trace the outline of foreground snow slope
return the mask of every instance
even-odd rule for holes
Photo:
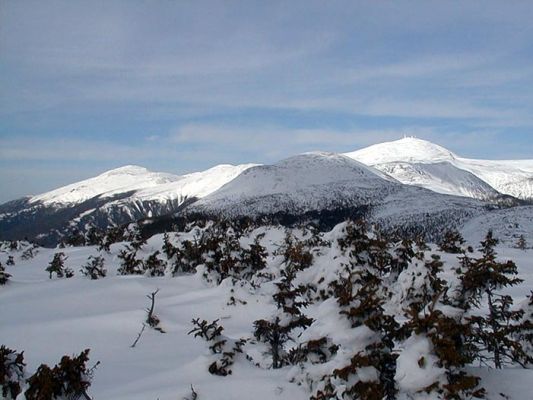
[[[92,247],[62,249],[68,256],[67,265],[76,271],[76,276],[70,279],[49,279],[44,269],[57,249],[40,249],[35,259],[24,261],[16,254],[16,265],[7,268],[14,278],[7,286],[0,286],[0,343],[25,352],[28,371],[34,371],[41,363],[56,364],[63,354],[77,354],[85,348],[91,348],[91,362],[101,361],[89,392],[94,399],[133,400],[157,399],[164,400],[181,399],[188,395],[191,383],[201,399],[254,399],[258,400],[281,399],[309,399],[309,394],[304,388],[289,382],[290,367],[278,370],[262,369],[245,360],[235,363],[232,375],[223,378],[208,374],[209,357],[206,343],[186,334],[191,328],[191,319],[199,317],[211,320],[219,318],[228,336],[235,338],[250,335],[253,320],[266,317],[274,310],[268,287],[253,296],[243,289],[230,294],[231,287],[225,284],[211,288],[198,275],[158,278],[135,276],[115,276],[118,264],[116,256],[122,244],[112,245],[111,254],[105,255],[109,273],[106,278],[92,281],[79,275],[78,269],[96,249]],[[512,400],[523,400],[529,398],[533,370],[507,369],[500,371],[472,367],[472,373],[483,376],[483,386],[489,390],[488,400],[502,399],[502,392]],[[533,250],[523,251],[502,246],[497,250],[502,259],[516,260],[524,283],[510,292],[518,305],[533,287]],[[159,289],[155,308],[165,334],[147,328],[136,347],[130,347],[141,328],[148,302],[145,295]],[[338,325],[330,325],[340,317],[328,311],[328,304],[322,303],[308,310],[309,314],[320,321],[320,326],[340,341],[348,339]],[[317,255],[316,267],[306,273],[327,276],[338,254],[330,250]],[[271,228],[261,242],[272,252],[283,239],[283,229]],[[162,247],[161,235],[151,239],[143,251],[144,255]],[[231,294],[248,304],[226,305]],[[445,254],[443,259],[453,266],[455,255]],[[8,254],[0,253],[0,261],[4,264]],[[275,268],[275,259],[268,261]]]
[[[65,354],[77,354],[86,348],[90,348],[91,365],[97,361],[102,362],[96,371],[90,393],[94,399],[133,400],[157,399],[174,400],[189,396],[191,383],[201,399],[305,399],[309,397],[302,389],[286,380],[283,371],[264,370],[237,363],[232,377],[223,378],[210,375],[207,369],[210,362],[205,342],[186,334],[191,330],[191,319],[200,317],[210,320],[222,317],[226,335],[237,337],[251,328],[254,319],[268,315],[270,308],[260,302],[251,304],[245,309],[225,305],[229,297],[229,289],[223,286],[214,288],[208,286],[197,276],[185,276],[173,278],[117,277],[115,256],[108,256],[109,277],[95,281],[81,277],[78,271],[79,266],[85,263],[89,254],[97,254],[94,248],[65,248],[68,257],[67,264],[76,270],[76,277],[66,280],[49,280],[43,266],[47,265],[56,250],[42,248],[35,259],[25,263],[17,258],[17,265],[10,269],[13,278],[8,286],[0,286],[0,343],[12,348],[23,350],[28,371],[34,371],[42,362],[53,366]],[[147,328],[136,347],[130,348],[146,317],[147,295],[159,288],[155,310],[163,322],[164,334]],[[161,248],[160,239],[153,248]],[[5,263],[4,257],[0,253],[0,262]]]
[[[423,186],[439,192],[479,198],[489,198],[494,195],[489,185],[498,192],[514,196],[523,199],[533,199],[533,160],[480,160],[461,158],[443,147],[422,139],[408,137],[398,140],[374,145],[354,152],[346,153],[347,156],[388,173],[403,183]],[[435,171],[436,167],[429,164],[439,164],[438,171]],[[478,180],[473,179],[470,174],[474,175]]]

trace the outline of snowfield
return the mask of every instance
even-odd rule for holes
[[[269,317],[275,309],[271,296],[274,291],[274,285],[268,281],[255,290],[246,285],[232,285],[228,279],[217,286],[202,277],[202,267],[194,274],[171,277],[117,276],[119,261],[116,256],[125,244],[119,243],[111,246],[110,253],[101,252],[109,272],[107,277],[93,281],[85,277],[78,271],[90,255],[100,254],[95,247],[74,247],[62,249],[39,248],[34,259],[22,260],[20,251],[0,253],[0,262],[5,265],[9,254],[14,255],[15,265],[6,267],[12,278],[6,286],[0,286],[0,343],[24,353],[28,371],[34,371],[42,362],[53,366],[65,354],[78,355],[83,349],[90,348],[90,364],[100,361],[89,392],[93,399],[168,400],[190,398],[192,385],[200,400],[219,399],[309,399],[310,393],[297,366],[289,366],[276,370],[257,367],[254,363],[264,363],[257,346],[246,345],[245,352],[254,362],[241,357],[237,358],[232,374],[226,377],[211,375],[207,369],[211,361],[206,342],[187,334],[192,328],[192,318],[220,321],[224,328],[224,334],[231,338],[251,338],[253,321]],[[497,370],[474,366],[468,369],[483,378],[482,384],[488,391],[488,400],[524,400],[530,398],[533,370],[513,368]],[[308,340],[320,335],[328,335],[337,343],[344,344],[344,352],[363,341],[338,313],[333,298],[309,306],[305,312],[316,321],[298,340]],[[413,395],[424,381],[431,382],[440,372],[434,368],[422,374],[416,364],[421,354],[427,354],[431,349],[427,341],[412,338],[398,362],[397,380],[401,389],[400,399],[436,399],[421,393]],[[523,250],[514,249],[505,244],[497,248],[500,259],[512,259],[517,263],[523,283],[509,291],[517,305],[522,304],[533,287],[533,249]],[[299,281],[316,282],[332,280],[337,267],[348,259],[334,246],[315,252],[314,266],[299,273]],[[271,254],[282,244],[285,234],[283,228],[258,228],[241,239],[241,243],[248,244],[259,234],[263,234],[261,241],[271,255],[267,259],[267,270],[278,275],[282,258]],[[144,322],[149,301],[145,296],[159,288],[154,312],[159,316],[164,334],[149,328],[145,330],[135,348],[131,347]],[[68,279],[49,278],[45,268],[57,251],[63,251],[68,257],[65,265],[75,270],[75,277]],[[156,235],[139,252],[143,257],[162,248],[163,235]],[[450,270],[457,265],[456,255],[438,252],[445,262],[444,278],[453,280]],[[342,228],[342,224],[323,236],[327,240],[335,239]],[[319,375],[325,366],[317,363],[307,372]],[[184,234],[181,238],[192,238],[192,234]],[[230,306],[232,296],[237,300]],[[397,292],[398,299],[403,295]]]

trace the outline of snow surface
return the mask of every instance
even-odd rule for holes
[[[491,195],[489,185],[500,193],[507,194],[523,199],[533,199],[533,160],[480,160],[464,158],[458,156],[443,147],[422,139],[407,137],[399,140],[373,145],[357,151],[346,153],[347,156],[386,172],[403,183],[422,186],[438,192],[480,198]],[[426,164],[440,164],[438,172]],[[469,172],[486,183],[475,180],[468,176]],[[405,164],[411,164],[411,168],[407,168]]]
[[[497,238],[504,243],[510,246],[515,246],[520,236],[523,235],[530,247],[533,247],[533,206],[524,206],[520,207],[515,207],[507,209],[494,210],[489,213],[485,213],[474,218],[465,223],[461,230],[462,235],[470,241],[476,243],[480,242],[488,229],[492,230]]]
[[[220,378],[207,372],[210,361],[206,343],[187,334],[191,327],[191,319],[198,317],[209,320],[219,319],[225,329],[224,334],[232,338],[249,337],[254,320],[268,317],[274,309],[271,297],[274,285],[264,284],[254,295],[245,288],[232,287],[225,282],[216,287],[209,286],[198,274],[173,277],[150,278],[139,276],[117,276],[118,261],[116,256],[123,244],[113,244],[110,254],[105,254],[108,277],[93,281],[81,276],[77,271],[90,254],[99,254],[94,247],[55,249],[40,248],[35,258],[25,261],[15,252],[16,265],[7,268],[13,276],[7,286],[0,286],[0,341],[11,348],[24,351],[28,371],[34,371],[42,362],[53,366],[65,354],[78,355],[84,348],[90,348],[91,364],[100,361],[89,392],[94,399],[135,400],[155,399],[166,400],[182,399],[189,395],[192,384],[200,399],[308,399],[310,395],[297,366],[277,370],[259,368],[243,358],[237,361],[230,376]],[[347,320],[339,315],[334,298],[311,306],[305,312],[317,321],[299,340],[303,341],[326,335],[343,346],[335,363],[347,361],[351,354],[347,349],[358,349],[368,340],[364,330],[351,329]],[[401,391],[412,392],[442,373],[428,354],[431,349],[426,339],[413,337],[404,343],[405,348],[398,360],[397,378]],[[471,367],[470,372],[483,378],[482,384],[488,391],[488,400],[502,399],[521,400],[529,398],[533,370],[514,369],[494,370]],[[299,279],[309,282],[331,281],[346,258],[334,245],[315,253],[315,266],[302,272]],[[497,250],[501,258],[515,260],[524,283],[509,290],[517,305],[533,287],[533,250],[523,251],[500,246]],[[165,334],[147,328],[135,348],[130,347],[137,335],[146,316],[145,308],[149,305],[145,295],[159,289],[155,310]],[[49,279],[45,267],[59,249],[69,256],[65,264],[76,271],[76,276],[70,279]],[[262,243],[271,254],[284,239],[284,229],[272,227],[255,230],[249,237],[264,233]],[[327,363],[310,366],[308,373],[314,376],[321,376],[339,365]],[[147,254],[161,248],[163,236],[157,235],[149,240],[142,253]],[[324,235],[326,240],[334,240],[343,229],[343,223]],[[400,399],[436,399],[423,393],[407,395],[400,393]],[[453,268],[457,261],[454,254],[441,254],[446,264]],[[275,257],[268,259],[270,271],[279,271],[280,260]],[[247,303],[231,306],[227,304],[230,294]],[[424,355],[427,367],[421,369],[417,361]],[[0,252],[0,260],[4,265],[8,254]]]
[[[442,161],[433,163],[422,163],[394,162],[381,164],[375,167],[395,178],[405,184],[422,187],[443,194],[456,195],[480,199],[492,199],[497,197],[500,193],[487,183],[470,172],[459,168],[447,161]]]

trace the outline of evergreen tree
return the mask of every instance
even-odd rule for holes
[[[525,238],[523,234],[521,234],[517,241],[516,246],[516,248],[523,250],[526,250],[527,248],[527,244]]]
[[[23,381],[24,380],[25,368],[24,357],[23,352],[19,353],[2,345],[0,348],[0,392],[2,399],[13,400],[21,393]]]
[[[74,272],[69,268],[64,266],[64,263],[67,258],[63,252],[58,252],[60,253],[55,253],[53,258],[46,270],[49,274],[49,278],[52,279],[52,275],[55,273],[58,278],[64,278],[62,277],[70,278],[74,276]]]
[[[100,256],[94,256],[90,255],[87,263],[82,267],[81,271],[84,276],[87,276],[94,280],[105,277],[107,273],[107,270],[104,265],[104,258]]]
[[[156,251],[148,257],[144,263],[144,267],[148,276],[165,276],[166,263],[159,258],[160,251]]]
[[[121,261],[121,265],[117,271],[119,275],[140,275],[145,273],[145,270],[143,260],[137,258],[137,251],[126,245],[124,249],[119,252],[118,257]]]
[[[165,232],[163,238],[163,244],[162,248],[163,252],[167,258],[169,260],[173,258],[176,254],[177,252],[177,248],[173,245],[167,232]]]
[[[12,275],[7,272],[6,272],[5,268],[0,262],[0,285],[5,285],[9,280],[11,276]]]
[[[394,252],[394,256],[391,261],[391,272],[389,278],[391,282],[395,282],[400,274],[408,267],[411,262],[413,258],[423,258],[423,254],[415,251],[412,240],[404,238],[395,246]]]
[[[136,251],[140,250],[146,243],[146,239],[143,237],[141,229],[138,223],[135,223],[129,226],[128,232],[127,239],[130,243],[131,247]]]
[[[194,334],[194,337],[199,337],[204,339],[210,344],[209,348],[215,359],[209,366],[208,371],[212,374],[220,376],[225,376],[233,374],[231,368],[234,363],[236,355],[242,352],[242,348],[246,342],[246,339],[233,340],[222,335],[224,328],[218,324],[218,319],[209,323],[205,320],[193,319],[192,322],[195,327],[187,334]]]
[[[269,345],[269,352],[272,357],[272,368],[276,369],[280,368],[288,362],[288,355],[284,349],[284,345],[287,341],[292,340],[291,332],[298,328],[304,329],[311,325],[312,319],[304,315],[301,309],[307,306],[307,303],[300,299],[305,290],[303,287],[294,285],[295,271],[287,267],[282,272],[282,277],[280,281],[276,283],[277,291],[273,297],[279,311],[269,320],[258,320],[254,322],[254,335],[256,339],[264,342]]]
[[[36,373],[27,380],[28,386],[25,395],[27,400],[42,400],[71,399],[90,399],[87,391],[91,385],[93,374],[98,363],[91,368],[87,368],[89,349],[86,349],[76,357],[63,356],[60,363],[52,368],[44,364],[39,367]]]
[[[104,235],[102,231],[92,224],[88,229],[85,235],[85,245],[99,245],[101,244],[104,237]]]
[[[241,256],[241,261],[244,267],[241,277],[248,280],[252,278],[256,273],[262,270],[266,267],[266,261],[267,253],[265,248],[260,243],[260,239],[265,235],[258,235],[254,240],[253,244],[250,244],[248,249],[242,249]]]
[[[460,276],[459,298],[461,296],[466,307],[474,307],[479,308],[483,299],[487,301],[489,311],[488,315],[475,315],[470,318],[474,329],[472,340],[478,348],[477,357],[483,362],[488,360],[493,361],[495,368],[501,368],[507,362],[516,362],[523,365],[525,358],[519,342],[514,339],[521,329],[518,323],[522,316],[520,311],[512,311],[512,297],[498,293],[499,290],[519,284],[522,280],[516,276],[518,273],[516,265],[513,261],[498,262],[496,258],[497,254],[495,248],[498,242],[490,230],[486,236],[485,240],[481,242],[481,257],[468,265],[466,270]]]
[[[442,240],[439,244],[440,250],[448,253],[457,254],[461,253],[463,251],[462,247],[465,243],[464,239],[460,233],[456,230],[449,230],[446,231]]]
[[[533,365],[533,291],[531,291],[522,309],[523,313],[523,317],[521,323],[521,329],[517,336],[517,338],[522,345],[523,350],[526,354],[528,358],[528,363]]]
[[[463,316],[460,312],[454,312],[454,315],[447,315],[437,307],[437,296],[431,303],[421,307],[412,306],[407,312],[408,321],[401,327],[402,334],[405,338],[409,338],[404,345],[408,347],[410,343],[417,343],[425,337],[431,342],[431,353],[426,355],[428,359],[433,355],[437,360],[437,367],[445,369],[444,383],[437,376],[435,381],[424,388],[424,392],[443,394],[445,399],[484,398],[485,390],[479,387],[480,379],[465,372],[464,368],[474,360],[475,349],[468,343],[473,334],[469,323],[464,321]],[[424,356],[418,360],[418,368],[426,369],[426,357]],[[417,311],[421,308],[425,311]],[[408,352],[407,347],[404,352]]]
[[[344,382],[339,388],[330,378],[328,387],[335,390],[328,395],[334,395],[341,399],[347,398],[376,399],[394,399],[396,395],[394,377],[396,370],[396,356],[392,352],[394,345],[394,339],[397,334],[398,325],[392,316],[385,314],[383,307],[385,300],[382,296],[383,285],[381,279],[376,275],[367,270],[361,269],[351,273],[337,284],[336,293],[337,302],[340,308],[340,314],[345,316],[350,322],[353,329],[367,331],[365,337],[369,338],[367,343],[358,344],[364,346],[351,357],[349,364],[333,371],[333,377]],[[369,369],[374,371],[374,379],[370,379],[364,374],[368,374]],[[322,392],[323,396],[327,392]]]

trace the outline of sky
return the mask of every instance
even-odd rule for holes
[[[188,1],[152,0],[98,1],[0,0],[0,202],[42,192],[127,164],[137,164],[153,170],[179,174],[206,169],[219,163],[270,163],[298,153],[316,150],[346,152],[408,135],[428,139],[464,157],[502,159],[533,158],[533,1],[371,1]]]

